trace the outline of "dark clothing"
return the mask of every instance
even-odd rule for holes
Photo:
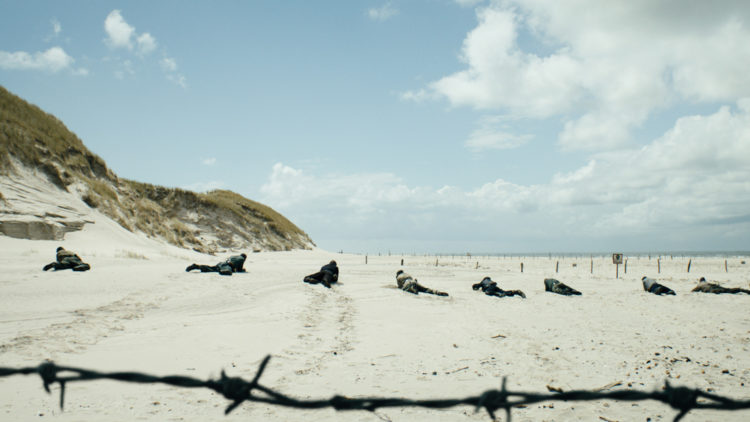
[[[74,271],[86,271],[91,268],[89,264],[83,262],[79,256],[73,252],[64,249],[61,247],[57,249],[56,257],[56,261],[49,264],[43,267],[44,272],[50,269],[58,270],[71,269]]]
[[[245,272],[244,265],[246,257],[242,255],[234,255],[227,259],[225,263],[229,264],[233,272]]]
[[[432,294],[440,296],[448,296],[448,293],[425,287],[420,284],[410,275],[400,270],[398,271],[396,276],[398,288],[404,291],[414,294],[423,293]]]
[[[489,296],[504,297],[511,297],[515,295],[525,298],[525,294],[519,290],[504,290],[498,287],[497,283],[493,281],[489,277],[485,277],[481,282],[476,284],[472,285],[472,290],[477,290],[481,289],[485,294]]]
[[[545,291],[547,291],[563,295],[580,295],[582,293],[566,285],[555,279],[549,278],[544,280],[545,287]]]
[[[217,272],[223,275],[231,275],[236,272],[245,272],[245,269],[243,268],[246,257],[242,255],[235,255],[224,261],[220,262],[213,266],[205,265],[192,264],[186,268],[187,272],[198,269],[202,272]]]
[[[750,290],[739,288],[727,288],[714,283],[704,282],[700,282],[691,292],[700,292],[718,294],[728,293],[729,294],[734,294],[741,293],[750,294]]]
[[[314,284],[322,283],[325,287],[330,288],[332,284],[337,282],[338,278],[339,270],[335,261],[333,261],[321,267],[319,272],[304,277],[303,281],[307,283]]]
[[[645,291],[658,295],[675,295],[675,292],[667,287],[656,282],[656,280],[649,278],[644,276],[642,279],[643,287]]]

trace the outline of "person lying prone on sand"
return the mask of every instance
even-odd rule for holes
[[[656,280],[644,276],[642,279],[643,287],[645,291],[658,295],[675,295],[675,292],[671,289],[667,287],[656,282]]]
[[[582,293],[566,285],[555,279],[548,278],[544,280],[545,287],[545,291],[551,292],[563,295],[580,295]]]
[[[497,283],[493,281],[490,277],[484,277],[480,283],[474,284],[472,285],[472,289],[475,290],[481,289],[485,294],[489,296],[504,297],[510,297],[516,295],[525,298],[525,294],[519,290],[503,290],[498,287]]]
[[[750,290],[739,288],[727,288],[720,285],[716,283],[711,283],[707,282],[705,278],[701,276],[699,283],[696,287],[692,289],[692,292],[699,292],[719,294],[725,293],[734,294],[741,293],[750,294]]]
[[[222,275],[232,275],[232,273],[241,272],[245,272],[244,265],[247,256],[244,252],[239,255],[231,256],[227,259],[213,266],[205,265],[192,264],[186,268],[187,272],[198,269],[202,272],[218,272]]]
[[[81,258],[78,255],[71,251],[66,250],[62,247],[58,247],[56,251],[56,261],[46,265],[43,268],[44,272],[50,269],[58,270],[71,269],[74,271],[86,271],[91,268],[89,264],[82,262]]]
[[[425,293],[432,294],[440,296],[448,296],[448,293],[432,289],[421,285],[410,275],[406,273],[402,270],[398,270],[396,274],[396,279],[398,288],[407,292],[415,294],[421,293]]]
[[[319,272],[309,275],[304,277],[303,281],[307,283],[314,284],[322,283],[326,288],[331,288],[331,284],[338,282],[339,269],[335,260],[331,260],[330,262],[322,267]]]

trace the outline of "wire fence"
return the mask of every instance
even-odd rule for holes
[[[382,408],[403,407],[417,407],[435,409],[443,409],[463,405],[486,410],[492,419],[496,419],[495,412],[505,410],[507,420],[511,421],[511,410],[532,404],[553,401],[592,401],[599,400],[638,401],[655,400],[666,404],[678,411],[673,421],[678,421],[689,412],[696,409],[737,410],[750,409],[750,400],[737,400],[685,387],[672,387],[667,382],[661,391],[618,390],[614,391],[591,390],[577,390],[565,391],[547,386],[550,393],[532,393],[507,390],[505,377],[499,390],[489,390],[477,396],[459,398],[420,400],[404,398],[366,397],[353,398],[337,395],[328,399],[306,400],[291,397],[260,384],[260,379],[270,359],[270,355],[263,359],[253,379],[249,381],[236,377],[228,377],[223,370],[219,379],[205,380],[182,376],[166,376],[162,377],[136,372],[118,372],[108,373],[73,367],[59,366],[52,362],[45,362],[36,367],[14,368],[0,367],[0,377],[37,374],[41,377],[44,389],[50,394],[50,386],[56,383],[60,385],[60,408],[64,406],[65,388],[68,383],[104,379],[135,383],[162,384],[187,388],[208,388],[220,394],[231,402],[225,410],[226,415],[246,401],[299,409],[313,409],[332,408],[338,411],[355,410],[375,411]]]

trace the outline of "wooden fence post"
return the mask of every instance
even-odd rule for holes
[[[689,259],[689,262],[687,266],[687,273],[689,273],[690,272],[691,262],[693,260]]]
[[[556,261],[556,273],[558,273],[559,269],[559,261]]]
[[[522,261],[520,264],[520,269],[522,274],[523,272],[524,265]]]
[[[657,260],[658,270],[659,275],[660,273],[660,258],[658,258]]]

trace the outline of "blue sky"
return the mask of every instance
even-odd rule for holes
[[[750,5],[742,1],[655,1],[601,2],[593,0],[558,2],[535,0],[285,1],[33,2],[0,0],[0,85],[58,117],[121,177],[191,190],[229,189],[276,208],[308,233],[324,249],[357,252],[491,252],[715,250],[750,250],[750,34]]]

